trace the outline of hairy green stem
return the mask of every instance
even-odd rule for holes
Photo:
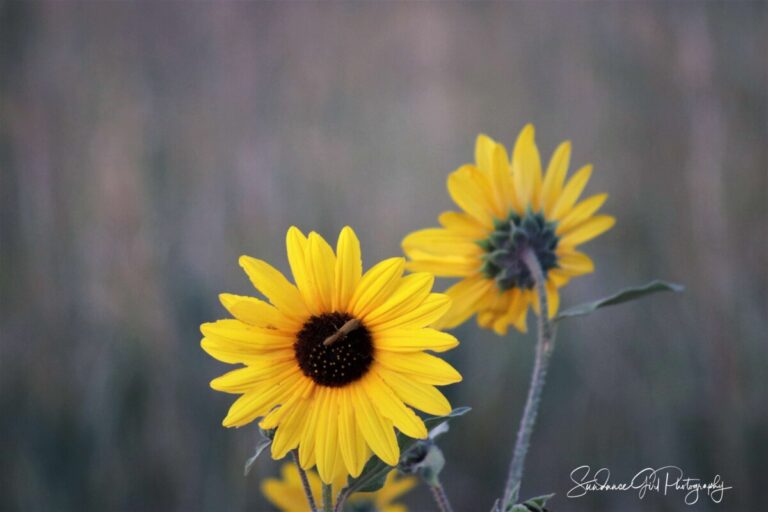
[[[333,506],[332,485],[323,483],[322,488],[323,512],[334,512]]]
[[[530,439],[533,432],[551,355],[553,351],[556,331],[549,319],[549,307],[546,293],[545,278],[540,264],[533,250],[528,249],[523,252],[522,257],[534,280],[538,297],[540,309],[538,318],[537,341],[534,365],[527,399],[517,435],[500,510],[506,510],[507,506],[514,503],[517,499],[522,478],[525,460],[530,443]]]
[[[342,489],[337,497],[334,512],[342,512],[345,503],[347,498],[352,494],[350,487],[346,487]]]
[[[292,450],[291,452],[294,461],[297,467],[305,494],[307,498],[310,509],[310,512],[317,512],[317,508],[308,479],[306,473],[299,463],[298,453],[297,450]]]
[[[453,510],[444,488],[439,480],[435,478],[433,483],[428,484],[440,512],[453,512]]]

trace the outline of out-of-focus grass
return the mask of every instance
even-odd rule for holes
[[[767,66],[768,16],[762,3],[647,4],[483,3],[311,4],[43,3],[6,2],[0,6],[0,333],[0,510],[262,510],[258,481],[277,467],[264,458],[246,480],[240,473],[256,436],[252,429],[226,430],[219,426],[231,399],[208,388],[208,381],[226,369],[199,350],[199,323],[225,316],[215,299],[219,291],[249,292],[236,260],[244,252],[285,265],[283,237],[291,223],[333,237],[345,223],[359,231],[367,262],[399,253],[399,239],[412,229],[434,224],[437,213],[451,206],[443,183],[448,172],[472,158],[473,139],[480,130],[510,145],[525,122],[536,123],[540,148],[548,155],[562,138],[573,139],[573,165],[591,162],[597,166],[589,190],[611,193],[605,210],[619,218],[615,229],[586,248],[597,262],[597,273],[574,282],[564,293],[566,306],[659,276],[687,284],[687,292],[616,308],[563,325],[524,482],[524,495],[557,492],[554,510],[683,510],[679,496],[638,498],[613,493],[566,501],[570,470],[581,464],[610,467],[617,478],[628,478],[643,467],[676,464],[696,478],[720,474],[735,488],[725,495],[728,510],[754,510],[767,499],[761,480],[768,458],[768,410],[765,406],[768,258]],[[499,491],[529,377],[532,339],[520,335],[501,340],[468,324],[457,331],[464,343],[448,356],[466,378],[448,391],[453,403],[475,408],[443,439],[449,460],[444,478],[458,510],[485,510]],[[417,490],[407,500],[417,511],[430,506],[426,490]]]

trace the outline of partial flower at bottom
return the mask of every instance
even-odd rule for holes
[[[418,480],[414,477],[396,477],[396,471],[392,471],[388,475],[383,487],[378,491],[370,493],[358,493],[351,496],[345,504],[345,511],[364,512],[407,512],[407,506],[393,502],[416,485]],[[307,512],[307,501],[297,468],[292,464],[285,464],[281,470],[281,479],[273,478],[267,479],[262,482],[262,491],[269,501],[273,504],[282,512]],[[321,481],[315,472],[309,471],[307,477],[315,500],[318,504],[321,499]],[[337,495],[343,484],[338,482],[333,485],[333,496]]]
[[[607,194],[598,194],[578,201],[592,173],[592,165],[583,166],[566,182],[571,150],[569,141],[562,143],[554,153],[544,174],[532,124],[527,125],[518,136],[510,163],[505,147],[482,134],[476,139],[475,164],[464,165],[450,175],[447,182],[449,194],[462,211],[443,212],[438,219],[442,227],[425,229],[411,233],[401,243],[410,260],[407,267],[411,271],[427,271],[439,276],[462,278],[445,292],[454,300],[451,309],[435,326],[446,328],[456,327],[475,314],[480,327],[493,329],[497,334],[506,334],[509,324],[521,331],[526,331],[526,314],[530,305],[538,314],[539,304],[532,275],[522,258],[525,251],[533,251],[544,273],[550,317],[556,315],[559,303],[559,290],[574,277],[592,272],[595,268],[592,260],[576,248],[610,229],[615,223],[614,217],[595,214],[607,199]]]
[[[461,375],[445,361],[425,351],[444,352],[459,344],[453,336],[428,327],[448,310],[451,301],[446,295],[431,293],[434,277],[428,273],[416,273],[404,276],[404,258],[385,259],[363,274],[359,241],[351,228],[343,228],[335,252],[321,236],[313,232],[307,237],[293,226],[287,233],[288,260],[296,285],[266,262],[244,255],[239,261],[253,284],[269,301],[229,294],[221,294],[221,302],[234,318],[201,325],[202,348],[213,357],[226,363],[245,365],[210,382],[213,389],[239,395],[222,424],[228,427],[241,427],[261,417],[260,428],[276,430],[270,453],[278,460],[297,447],[301,466],[306,469],[316,466],[321,480],[329,484],[349,475],[357,477],[373,453],[390,466],[397,465],[400,453],[395,429],[412,438],[427,438],[426,426],[411,407],[432,415],[447,415],[452,408],[436,387],[461,381]]]

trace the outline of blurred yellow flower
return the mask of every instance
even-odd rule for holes
[[[384,486],[378,491],[371,493],[358,493],[351,496],[346,502],[345,510],[373,512],[407,512],[407,507],[401,504],[391,503],[415,486],[417,482],[416,477],[396,477],[396,470],[388,474]],[[307,512],[308,504],[297,468],[292,464],[284,464],[281,470],[281,479],[273,478],[267,479],[262,482],[262,491],[269,501],[273,504],[282,512]],[[309,471],[307,476],[316,504],[321,501],[321,481],[315,472]],[[333,486],[333,497],[337,495],[344,482],[336,482]]]
[[[612,216],[594,215],[607,198],[607,194],[599,194],[577,202],[591,175],[592,165],[583,166],[566,182],[571,150],[570,142],[563,142],[555,151],[544,174],[538,150],[535,143],[533,125],[527,125],[518,136],[510,163],[505,147],[484,135],[478,136],[475,151],[475,164],[464,165],[450,175],[447,181],[449,194],[462,212],[448,211],[439,216],[440,227],[411,232],[401,243],[410,260],[406,267],[413,271],[427,271],[439,276],[463,278],[445,292],[454,300],[450,310],[434,327],[454,328],[476,313],[478,324],[501,335],[513,324],[520,331],[526,332],[526,314],[530,304],[538,314],[539,304],[531,274],[521,258],[524,250],[532,248],[544,272],[550,317],[556,315],[559,303],[559,288],[567,284],[571,278],[594,271],[594,265],[589,257],[576,250],[577,246],[594,238],[611,228],[616,221]]]
[[[259,425],[265,429],[277,429],[271,448],[273,458],[279,459],[298,446],[300,464],[305,470],[316,465],[321,479],[329,484],[347,475],[358,476],[372,452],[389,465],[396,466],[400,453],[394,428],[413,438],[426,438],[428,429],[409,406],[434,415],[446,415],[452,408],[435,386],[460,382],[461,376],[451,365],[424,350],[443,352],[459,344],[452,335],[427,327],[444,314],[451,304],[447,295],[431,293],[434,277],[426,272],[404,276],[404,258],[388,258],[363,274],[359,241],[351,228],[345,227],[339,236],[336,251],[314,231],[307,237],[293,226],[287,233],[287,255],[296,285],[267,263],[244,255],[239,261],[255,287],[270,301],[222,293],[220,300],[234,318],[201,325],[203,350],[222,362],[246,365],[211,381],[212,389],[242,395],[234,402],[222,424],[236,428],[264,416]]]

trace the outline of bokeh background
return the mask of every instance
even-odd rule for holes
[[[445,189],[446,174],[473,157],[474,137],[482,131],[510,145],[526,121],[536,123],[538,144],[547,157],[563,138],[573,140],[573,165],[596,164],[588,192],[610,192],[605,210],[618,218],[616,228],[587,246],[598,272],[575,281],[563,292],[566,306],[658,277],[684,283],[687,293],[654,297],[562,325],[522,494],[557,493],[551,509],[565,511],[762,510],[768,502],[768,303],[768,4],[764,2],[596,3],[382,3],[0,2],[0,449],[0,509],[26,511],[270,510],[259,491],[259,480],[277,472],[277,465],[264,457],[246,479],[241,470],[256,441],[255,429],[226,430],[219,425],[232,398],[208,388],[208,381],[228,369],[200,350],[198,324],[225,316],[216,294],[250,291],[236,261],[243,252],[286,266],[283,237],[290,224],[334,238],[345,223],[358,230],[367,264],[398,253],[400,239],[410,230],[435,224],[437,213],[452,206]],[[518,334],[502,339],[479,331],[472,322],[456,331],[464,344],[447,356],[466,377],[447,391],[454,404],[474,407],[442,441],[449,461],[443,476],[458,512],[488,510],[500,489],[529,378],[534,340]],[[695,507],[684,507],[681,495],[594,494],[577,500],[566,499],[571,469],[583,464],[611,469],[616,480],[627,480],[643,467],[673,464],[704,480],[719,474],[733,487],[719,508],[703,497]],[[415,510],[432,510],[429,493],[420,487],[404,500]]]

